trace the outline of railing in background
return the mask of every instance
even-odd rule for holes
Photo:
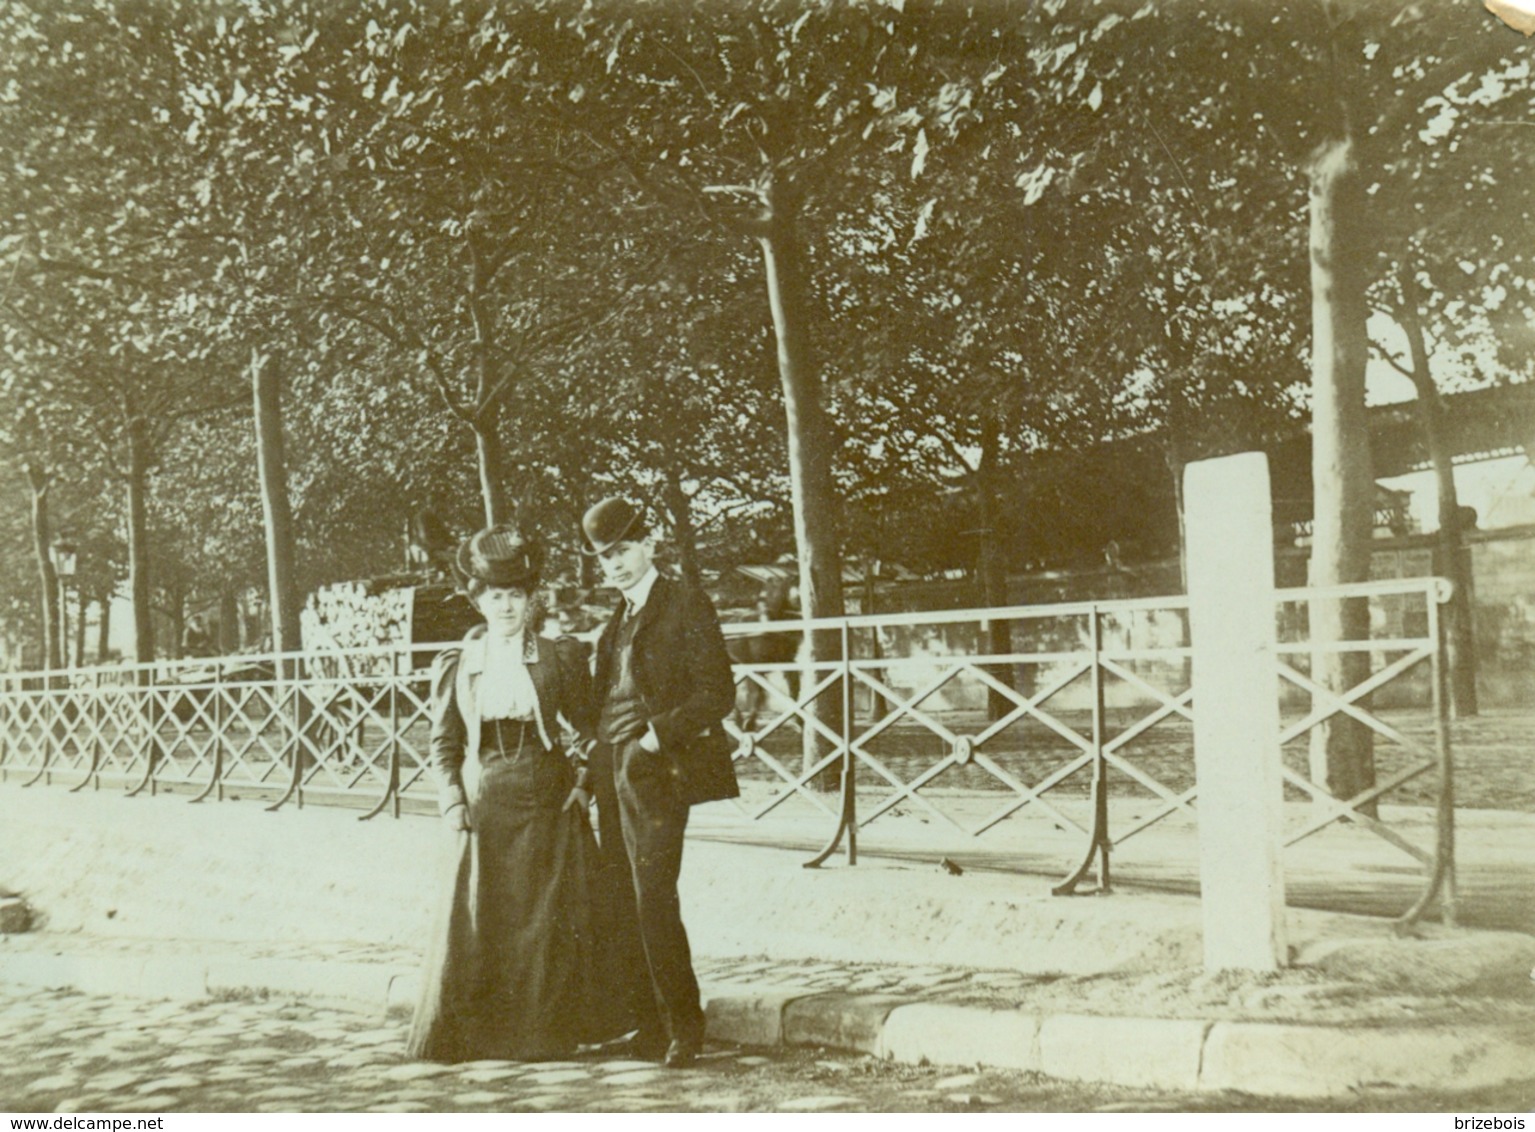
[[[726,724],[739,738],[738,767],[762,760],[773,772],[738,804],[743,815],[758,821],[793,799],[830,811],[815,784],[836,768],[841,782],[836,831],[810,865],[820,865],[842,846],[854,862],[859,830],[905,805],[974,839],[1018,814],[1041,818],[1040,827],[1066,834],[1064,854],[1079,862],[1053,891],[1072,894],[1094,873],[1096,890],[1109,889],[1111,852],[1173,815],[1194,816],[1197,799],[1192,744],[1194,702],[1186,598],[1171,597],[726,626],[726,634],[836,631],[843,642],[837,657],[813,664],[737,665],[738,683],[765,694],[769,710],[749,727],[740,719]],[[1403,852],[1425,869],[1427,884],[1403,921],[1416,921],[1437,897],[1447,923],[1454,920],[1453,782],[1439,605],[1449,598],[1448,583],[1435,578],[1278,591],[1275,605],[1281,633],[1275,685],[1286,717],[1280,734],[1288,799],[1311,804],[1288,807],[1287,847],[1339,824],[1355,824]],[[1339,715],[1360,721],[1376,736],[1377,783],[1352,798],[1336,798],[1308,778],[1306,745],[1312,732]],[[1306,612],[1313,601],[1354,597],[1372,603],[1371,637],[1318,647],[1309,641]],[[1384,796],[1402,794],[1429,773],[1433,783],[1404,800],[1434,809],[1432,842],[1423,845],[1372,810]],[[1310,657],[1321,650],[1368,655],[1370,672],[1351,689],[1331,693],[1310,678]],[[1431,710],[1432,739],[1414,739],[1382,713],[1415,698]],[[1133,812],[1117,813],[1109,802],[1134,798]],[[800,688],[778,683],[796,672]]]
[[[1427,578],[1278,591],[1281,627],[1278,667],[1281,680],[1309,698],[1305,711],[1282,725],[1280,740],[1286,753],[1282,772],[1288,791],[1313,804],[1312,810],[1286,830],[1285,846],[1291,846],[1341,822],[1360,826],[1417,861],[1428,878],[1421,896],[1401,919],[1413,924],[1437,899],[1445,924],[1454,925],[1456,909],[1454,854],[1454,777],[1450,733],[1447,659],[1441,608],[1452,596],[1451,584],[1444,579]],[[1349,798],[1338,798],[1313,781],[1308,771],[1309,753],[1304,746],[1326,722],[1342,717],[1358,722],[1370,732],[1374,782]],[[1317,602],[1346,598],[1371,599],[1371,637],[1321,644],[1309,639],[1302,613]],[[1433,775],[1430,791],[1417,797],[1434,808],[1434,843],[1420,846],[1378,816],[1377,805],[1387,794],[1401,791],[1426,775]],[[1411,738],[1373,706],[1372,699],[1392,685],[1422,678],[1432,714],[1432,741]],[[1323,652],[1357,655],[1368,660],[1363,678],[1345,690],[1330,690],[1312,676],[1312,667]]]
[[[233,790],[274,795],[269,809],[314,798],[363,797],[370,800],[369,818],[390,807],[398,815],[400,800],[424,780],[428,733],[426,672],[418,667],[421,649],[411,648],[243,656],[0,677],[0,774],[24,776],[23,783],[68,782],[77,790],[107,782],[125,786],[130,794],[180,788],[196,791],[191,801],[220,800]]]
[[[854,862],[861,828],[908,811],[969,841],[1019,819],[1039,818],[1033,828],[1073,866],[1055,891],[1076,892],[1093,873],[1098,890],[1109,888],[1111,854],[1172,815],[1194,815],[1193,711],[1186,598],[1161,598],[726,625],[726,636],[820,632],[834,644],[822,661],[736,664],[741,710],[729,721],[743,792],[734,809],[742,821],[766,824],[794,809],[826,830],[826,845],[810,864],[820,864],[842,847]],[[0,779],[98,789],[112,783],[132,793],[188,792],[193,802],[258,795],[273,808],[310,801],[361,801],[367,819],[410,803],[427,810],[435,795],[427,774],[429,647],[411,647],[226,658],[0,676]],[[1285,841],[1293,845],[1341,822],[1367,829],[1425,868],[1429,883],[1407,917],[1416,919],[1437,896],[1447,920],[1454,917],[1452,780],[1438,605],[1448,595],[1445,582],[1425,579],[1276,594],[1281,644],[1276,684],[1289,688],[1283,735],[1287,795],[1304,802]],[[1372,674],[1353,689],[1331,694],[1311,681],[1304,610],[1311,601],[1340,595],[1369,599],[1378,625],[1370,640],[1327,646],[1371,655]],[[1339,714],[1357,720],[1383,739],[1378,783],[1354,798],[1337,799],[1308,779],[1304,747],[1310,732]],[[1432,742],[1412,738],[1371,703],[1413,680],[1435,714]],[[1375,811],[1382,796],[1407,790],[1437,812],[1433,845],[1418,844]]]
[[[823,862],[843,840],[854,860],[858,830],[905,805],[972,837],[978,837],[1019,812],[1037,813],[1051,826],[1073,833],[1099,858],[1100,884],[1107,885],[1108,813],[1104,774],[1111,765],[1163,799],[1168,811],[1187,806],[1176,791],[1132,761],[1132,746],[1166,718],[1190,719],[1186,600],[1178,597],[854,617],[825,621],[726,626],[726,633],[836,630],[844,644],[837,658],[806,670],[803,695],[775,684],[773,676],[797,671],[794,664],[737,666],[738,681],[765,689],[772,714],[754,729],[727,722],[741,742],[740,759],[761,758],[771,736],[789,733],[773,753],[774,791],[745,807],[752,818],[763,816],[792,796],[806,797],[829,812],[813,785],[835,764],[843,781],[837,833],[813,865]],[[812,728],[827,748],[817,758],[806,756],[795,774],[786,765]],[[825,711],[825,698],[841,695],[848,707]],[[1060,887],[1068,892],[1083,878],[1084,867]]]

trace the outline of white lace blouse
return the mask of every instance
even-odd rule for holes
[[[537,701],[535,688],[524,657],[524,636],[520,633],[509,641],[487,634],[483,639],[484,661],[476,697],[481,719],[532,720],[536,718]]]

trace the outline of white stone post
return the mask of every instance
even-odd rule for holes
[[[1266,456],[1255,452],[1192,463],[1185,470],[1186,541],[1193,665],[1195,763],[1198,794],[1200,880],[1206,969],[1274,970],[1287,965],[1284,882],[1281,859],[1283,806],[1271,495]]]

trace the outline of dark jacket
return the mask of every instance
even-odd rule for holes
[[[689,804],[739,796],[732,758],[734,747],[721,722],[735,707],[735,689],[731,663],[711,600],[702,590],[664,574],[659,576],[638,616],[633,639],[633,674],[648,719],[660,743],[660,756],[669,760],[679,781],[683,798]],[[597,642],[594,690],[597,705],[610,690],[619,617],[613,617]]]
[[[440,808],[444,813],[453,805],[466,803],[466,786],[472,792],[479,775],[479,718],[477,694],[483,664],[485,627],[481,625],[469,631],[462,647],[447,649],[436,658],[432,670],[430,703],[431,727],[429,763],[438,783]],[[554,641],[528,633],[524,639],[524,655],[537,697],[537,723],[546,745],[555,750],[562,746],[557,717],[561,717],[583,738],[595,729],[589,674],[580,642],[567,636]]]

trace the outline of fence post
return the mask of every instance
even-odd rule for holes
[[[1436,808],[1436,862],[1441,877],[1440,898],[1442,921],[1446,927],[1455,927],[1457,912],[1457,884],[1455,866],[1454,773],[1450,733],[1450,716],[1456,700],[1453,694],[1455,671],[1452,659],[1453,639],[1449,637],[1444,614],[1451,612],[1449,602],[1454,596],[1454,591],[1441,603],[1438,586],[1433,586],[1425,593],[1430,619],[1431,638],[1434,642],[1433,667],[1436,750],[1440,782]]]
[[[1428,621],[1428,638],[1431,643],[1432,700],[1435,718],[1435,755],[1439,778],[1435,808],[1436,832],[1434,858],[1425,888],[1415,903],[1396,923],[1397,934],[1410,934],[1431,903],[1437,898],[1440,906],[1442,924],[1454,928],[1457,922],[1454,846],[1455,837],[1453,767],[1449,722],[1453,699],[1450,681],[1449,644],[1443,611],[1453,596],[1453,583],[1434,578],[1425,586],[1424,592]]]
[[[199,803],[213,795],[219,800],[223,799],[222,778],[223,754],[226,726],[224,710],[224,665],[227,658],[219,657],[213,663],[213,687],[211,693],[211,730],[209,749],[211,756],[210,781],[202,791],[191,799],[191,803]]]
[[[96,709],[96,696],[91,692],[99,690],[99,675],[84,674],[79,677],[81,683],[76,692],[84,698],[83,704],[75,714],[75,730],[79,731],[94,727],[99,718]],[[99,792],[100,782],[99,771],[102,745],[99,734],[92,737],[88,754],[86,772],[80,783],[70,789],[70,793],[78,793],[91,784]],[[79,739],[77,734],[75,747],[79,750]],[[97,689],[91,689],[92,683],[97,683]]]
[[[841,762],[839,780],[841,789],[838,823],[829,842],[814,858],[803,863],[804,868],[819,868],[837,849],[845,836],[847,843],[847,863],[855,866],[857,861],[856,767],[851,750],[852,720],[850,627],[845,617],[840,624],[841,656],[841,674],[840,687],[842,720],[840,726]]]
[[[842,761],[840,780],[842,791],[842,820],[847,830],[847,863],[855,866],[857,862],[857,829],[855,764],[851,750],[853,719],[851,657],[851,641],[848,621],[844,619],[841,626],[842,675],[842,725],[841,729]]]
[[[401,812],[400,791],[401,767],[399,712],[399,700],[402,690],[401,660],[409,655],[395,648],[389,652],[390,673],[387,684],[388,718],[386,743],[389,754],[389,763],[385,792],[376,805],[368,812],[358,818],[362,821],[370,820],[392,805],[393,817],[398,818]],[[358,747],[362,757],[366,760],[366,720],[369,710],[363,708],[358,726]],[[410,667],[407,658],[406,669]]]
[[[1091,797],[1093,809],[1092,826],[1086,855],[1073,873],[1051,889],[1051,895],[1075,895],[1079,886],[1089,873],[1096,858],[1098,864],[1098,886],[1092,892],[1105,894],[1111,891],[1110,856],[1113,847],[1109,829],[1107,762],[1104,747],[1106,740],[1106,709],[1102,657],[1103,647],[1102,610],[1095,601],[1089,614],[1089,635],[1091,650],[1090,682],[1092,698],[1092,766]]]
[[[1284,880],[1281,858],[1283,809],[1271,496],[1266,456],[1252,452],[1189,464],[1185,471],[1187,552],[1193,670],[1195,763],[1198,794],[1200,884],[1206,969],[1274,970],[1287,965]]]

